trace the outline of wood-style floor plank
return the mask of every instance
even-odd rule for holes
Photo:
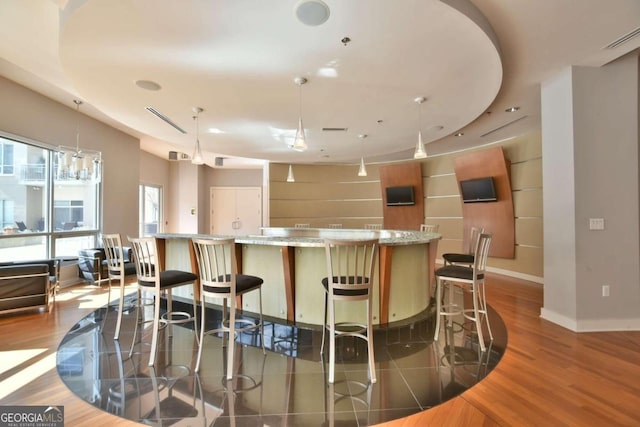
[[[506,324],[509,338],[506,352],[498,366],[482,381],[458,397],[435,408],[385,425],[396,427],[435,425],[569,426],[636,426],[640,424],[640,332],[574,333],[539,317],[542,300],[542,286],[492,274],[487,282],[487,300],[503,319]],[[474,410],[483,415],[475,415],[472,421],[467,418]],[[444,424],[440,413],[448,414],[448,420]]]
[[[436,426],[545,426],[640,425],[640,332],[575,333],[539,318],[542,301],[542,286],[503,276],[491,275],[487,282],[487,300],[505,321],[508,333],[508,346],[502,361],[484,380],[461,395],[432,409],[384,424],[391,427]],[[136,424],[101,411],[73,395],[58,377],[55,367],[55,353],[59,343],[70,328],[81,318],[106,303],[106,292],[94,286],[82,286],[61,292],[56,307],[51,313],[31,313],[0,316],[0,405],[65,405],[66,426],[127,426]],[[34,377],[23,385],[20,381],[25,372],[34,372]]]

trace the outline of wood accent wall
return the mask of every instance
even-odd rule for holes
[[[333,222],[342,222],[345,228],[361,228],[367,223],[382,223],[383,210],[379,174],[380,165],[367,165],[369,177],[357,177],[357,166],[293,165],[297,183],[285,183],[288,164],[271,164],[269,172],[270,202],[271,211],[269,218],[271,226],[293,226],[297,221],[321,227]],[[541,135],[539,131],[506,140],[493,146],[502,148],[509,161],[515,222],[515,258],[489,257],[488,268],[541,283],[544,276],[543,265],[544,244],[543,240],[542,169],[542,150]],[[424,193],[424,209],[422,223],[437,224],[442,238],[439,242],[437,258],[441,260],[442,253],[463,251],[464,230],[462,205],[453,163],[460,153],[433,156],[416,163],[422,166],[422,186]],[[464,154],[483,151],[487,148],[477,148]]]
[[[387,229],[412,230],[419,230],[422,223],[424,212],[424,199],[422,183],[422,174],[421,163],[417,162],[394,164],[380,167],[380,181],[383,205],[383,218],[384,216],[383,228]],[[415,205],[409,206],[386,206],[386,188],[396,186],[412,186],[414,190]]]
[[[454,168],[459,188],[461,181],[492,176],[496,192],[497,202],[463,203],[462,207],[464,228],[463,235],[464,239],[468,239],[471,227],[483,227],[486,232],[493,234],[489,254],[492,257],[511,258],[515,257],[515,231],[514,212],[510,176],[510,164],[503,151],[502,146],[466,154],[454,158]]]
[[[331,224],[342,224],[342,228],[364,228],[364,224],[382,224],[382,203],[380,191],[380,184],[377,165],[367,165],[368,177],[357,177],[358,165],[313,165],[293,164],[293,171],[296,180],[292,183],[286,182],[288,164],[269,164],[269,227],[292,227],[297,223],[309,224],[313,228],[327,227]]]

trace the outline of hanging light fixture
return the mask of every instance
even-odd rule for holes
[[[89,181],[99,182],[101,179],[101,152],[92,150],[80,149],[80,114],[79,109],[83,102],[74,98],[73,102],[76,106],[76,143],[75,147],[58,146],[57,151],[57,162],[55,166],[55,177],[57,181],[66,180]]]
[[[295,182],[295,178],[293,172],[292,165],[290,164],[288,169],[288,173],[286,181],[289,182]]]
[[[202,165],[204,162],[202,157],[199,139],[199,114],[205,110],[199,107],[193,107],[193,112],[197,114],[193,118],[196,122],[196,139],[193,156],[192,157],[192,164],[197,165]]]
[[[424,144],[422,140],[421,129],[421,105],[426,101],[426,97],[419,97],[414,99],[415,102],[419,104],[418,121],[418,130],[419,128],[418,136],[418,140],[414,154],[414,159],[426,158],[427,156]]]
[[[361,159],[360,166],[358,172],[358,176],[362,177],[367,176],[367,173],[363,155],[362,154]],[[368,136],[365,134],[361,134],[357,136],[363,141]],[[364,150],[363,148],[363,152],[364,154]]]
[[[293,149],[293,150],[302,152],[306,150],[308,147],[306,143],[306,139],[302,119],[302,85],[307,84],[307,79],[303,77],[298,77],[293,80],[299,87],[299,117],[298,126],[293,144],[289,147]]]

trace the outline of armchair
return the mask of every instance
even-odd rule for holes
[[[78,267],[79,277],[92,282],[99,283],[103,280],[108,279],[108,266],[105,251],[101,246],[96,248],[83,249],[79,251],[78,258]],[[129,247],[123,247],[123,255],[125,264],[133,261],[132,249]]]

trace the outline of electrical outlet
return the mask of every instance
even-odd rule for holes
[[[610,293],[610,289],[609,285],[603,285],[602,288],[602,296],[605,297],[609,297]]]
[[[604,218],[590,218],[589,221],[589,229],[592,230],[604,230]]]

